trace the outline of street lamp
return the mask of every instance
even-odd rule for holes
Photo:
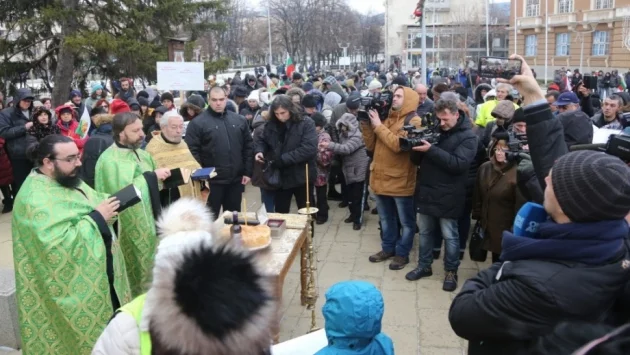
[[[596,29],[596,25],[590,24],[584,24],[583,27],[587,30],[583,31],[579,31],[576,29],[571,30],[576,34],[576,40],[581,40],[580,65],[580,72],[583,73],[583,61],[584,47],[584,43],[585,35],[594,32]]]

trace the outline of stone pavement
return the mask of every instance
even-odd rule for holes
[[[366,212],[364,228],[360,231],[352,231],[352,225],[343,223],[348,214],[347,208],[342,209],[337,207],[338,202],[330,201],[330,217],[328,223],[316,226],[314,243],[317,251],[319,296],[316,309],[317,326],[322,328],[324,324],[321,309],[325,299],[325,291],[336,282],[353,279],[369,281],[380,289],[385,301],[385,313],[383,321],[383,331],[393,338],[396,355],[460,355],[466,353],[466,341],[456,336],[448,323],[448,310],[452,300],[465,280],[475,275],[482,268],[488,267],[490,263],[479,263],[470,261],[467,252],[459,270],[459,289],[452,294],[441,290],[444,273],[441,258],[433,263],[433,277],[415,282],[406,281],[403,275],[416,265],[418,250],[418,237],[416,236],[410,258],[412,262],[401,271],[392,271],[388,269],[388,263],[373,264],[368,261],[368,256],[380,250],[380,242],[377,217]],[[300,305],[299,286],[299,257],[295,262],[286,278],[283,293],[281,332],[280,340],[283,341],[306,334],[310,328],[311,312]],[[13,267],[12,258],[12,244],[10,234],[10,215],[0,215],[0,268]],[[260,195],[257,188],[248,187],[246,194],[247,202],[257,201],[256,209],[260,204]],[[2,349],[0,343],[0,355],[7,355]],[[373,208],[376,204],[370,200],[370,204]]]

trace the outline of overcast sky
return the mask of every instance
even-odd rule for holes
[[[345,0],[349,5],[351,7],[364,14],[376,14],[385,12],[385,0]],[[263,7],[259,4],[264,3],[264,0],[247,0],[253,5]],[[409,1],[411,8],[417,3],[416,0],[399,0],[402,1]],[[491,3],[509,2],[511,0],[490,0]],[[410,14],[412,13],[413,9],[410,9]]]

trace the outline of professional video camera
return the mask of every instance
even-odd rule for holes
[[[603,144],[589,144],[573,145],[570,149],[570,151],[587,150],[591,150],[604,152],[607,154],[615,156],[627,163],[630,163],[630,135],[624,134],[615,134],[609,136],[607,143]]]
[[[434,144],[438,142],[440,134],[437,130],[438,126],[431,113],[428,113],[422,117],[422,126],[427,128],[416,129],[414,125],[406,125],[401,129],[407,132],[407,137],[399,137],[399,143],[401,151],[411,151],[413,147],[422,145],[422,139],[430,143],[430,144]]]
[[[518,161],[522,153],[529,154],[529,150],[524,148],[527,146],[527,138],[525,134],[518,134],[511,131],[509,133],[508,148],[508,152],[506,152],[506,161]]]
[[[388,116],[392,103],[392,94],[387,91],[386,92],[378,93],[379,92],[361,98],[360,106],[361,106],[357,115],[357,119],[360,121],[368,121],[370,120],[368,112],[373,109],[377,111],[381,121],[385,120]]]

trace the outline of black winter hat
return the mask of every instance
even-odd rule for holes
[[[234,97],[242,97],[244,98],[248,96],[247,91],[244,87],[238,86],[234,91]]]
[[[168,92],[164,92],[160,97],[160,102],[163,102],[165,100],[171,100],[169,101],[174,102],[174,98],[172,94],[173,93]]]
[[[525,118],[523,109],[521,108],[523,107],[519,107],[519,108],[515,110],[512,120],[512,123],[523,122],[525,122]]]
[[[314,122],[316,127],[324,127],[327,123],[325,116],[321,113],[317,112],[311,116],[311,118]]]
[[[408,84],[404,78],[400,75],[398,75],[393,79],[392,84],[395,84],[403,86],[408,86]]]
[[[149,108],[155,109],[161,106],[161,102],[159,100],[158,96],[156,96],[153,101],[149,104]]]
[[[148,98],[141,96],[138,95],[137,100],[140,106],[149,106],[149,103]]]
[[[205,108],[206,104],[206,103],[202,96],[201,96],[197,94],[193,94],[188,97],[187,102],[203,110]]]
[[[361,97],[360,92],[356,91],[349,94],[347,99],[346,102],[346,107],[349,109],[354,110],[359,108],[360,107]]]
[[[303,78],[303,77],[300,73],[296,72],[293,72],[292,76],[292,80],[302,80]]]
[[[140,100],[140,98],[143,97],[148,101],[149,95],[145,90],[142,90],[138,92],[136,96],[136,100],[137,98],[139,102]]]
[[[559,158],[554,164],[551,172],[553,192],[563,212],[572,222],[579,223],[623,219],[630,211],[630,168],[619,158],[602,152],[586,151],[579,151],[569,153]]]
[[[306,94],[303,98],[301,103],[304,108],[314,108],[317,106],[315,96],[310,94]]]

